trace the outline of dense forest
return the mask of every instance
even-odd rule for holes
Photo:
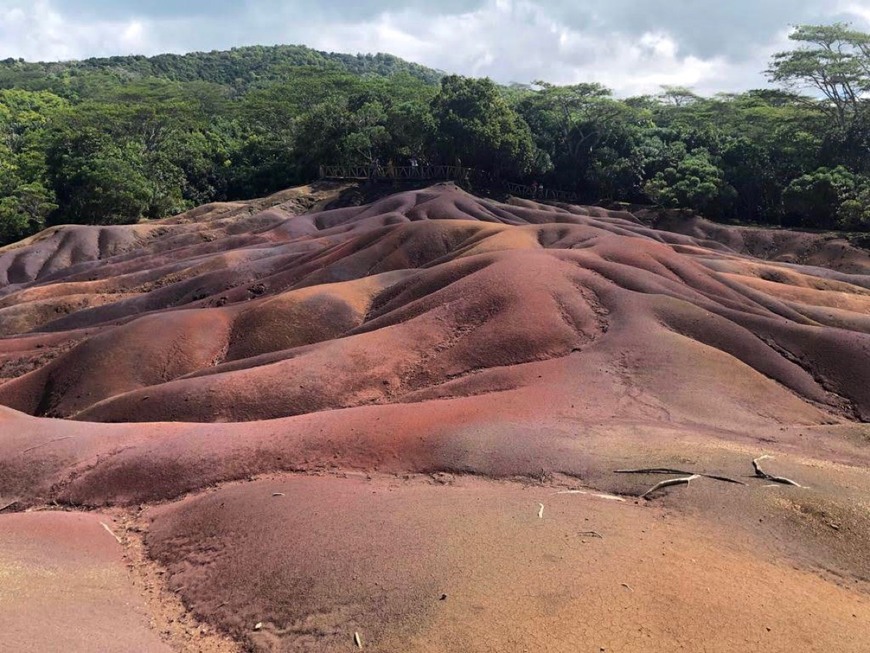
[[[870,36],[839,24],[794,28],[794,49],[774,56],[767,72],[772,88],[703,98],[685,88],[666,87],[657,95],[619,99],[598,83],[557,86],[542,82],[504,87],[487,80],[451,76],[388,56],[328,54],[297,46],[237,48],[227,52],[93,59],[79,62],[32,63],[11,59],[0,61],[0,244],[12,242],[54,223],[125,223],[168,215],[208,201],[257,197],[314,179],[320,163],[406,162],[410,158],[482,168],[501,180],[540,182],[580,194],[587,202],[620,201],[689,208],[715,220],[821,229],[870,230]]]

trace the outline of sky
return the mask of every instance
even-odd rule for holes
[[[540,79],[560,84],[594,81],[605,84],[621,96],[655,92],[663,85],[685,85],[703,94],[738,91],[767,85],[763,74],[772,53],[792,47],[787,38],[791,25],[843,21],[870,33],[870,0],[439,0],[153,0],[147,3],[127,0],[0,0],[0,56],[38,60],[64,60],[100,56],[225,49],[246,45],[302,44],[321,50],[352,53],[387,52],[446,72],[489,77],[501,83],[528,83]]]

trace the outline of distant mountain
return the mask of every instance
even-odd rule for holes
[[[297,45],[239,47],[226,51],[196,52],[182,55],[165,54],[149,57],[138,55],[88,59],[80,61],[50,62],[27,62],[21,59],[8,59],[0,61],[0,88],[22,88],[30,90],[51,89],[61,82],[85,73],[102,72],[121,79],[154,77],[183,82],[203,81],[229,87],[241,95],[251,89],[280,79],[288,67],[311,66],[337,69],[361,76],[377,76],[388,77],[403,73],[436,85],[445,73],[386,54],[356,54],[328,53]]]

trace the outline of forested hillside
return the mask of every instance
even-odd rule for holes
[[[235,48],[228,51],[198,52],[181,55],[165,54],[152,57],[138,56],[117,56],[105,58],[93,58],[81,61],[32,63],[14,59],[0,60],[0,88],[22,88],[28,90],[49,90],[65,94],[76,77],[97,72],[109,74],[120,81],[153,77],[182,82],[204,81],[225,86],[237,93],[243,93],[253,87],[266,85],[284,78],[288,68],[304,66],[334,67],[356,75],[373,75],[388,76],[403,72],[436,85],[442,76],[440,72],[387,54],[361,55],[323,52],[299,45],[281,45],[277,46],[255,46]]]
[[[659,95],[619,99],[600,84],[555,86],[542,82],[502,87],[487,80],[450,76],[386,55],[362,56],[327,54],[297,46],[251,47],[222,52],[99,59],[61,63],[0,62],[0,245],[31,234],[52,223],[125,223],[172,214],[208,201],[256,197],[313,179],[320,163],[406,162],[409,157],[482,168],[503,179],[538,182],[579,193],[587,202],[614,200],[690,208],[713,219],[829,229],[870,230],[870,38],[843,25],[798,27],[791,35],[796,47],[773,58],[768,73],[772,88],[700,98],[689,89],[664,88]]]

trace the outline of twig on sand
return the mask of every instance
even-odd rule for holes
[[[652,493],[660,489],[672,486],[683,484],[687,485],[693,480],[700,478],[701,476],[697,474],[692,475],[684,478],[668,479],[657,484],[648,490],[639,497],[646,499]]]
[[[642,468],[638,469],[623,469],[615,470],[615,473],[626,474],[693,474],[694,472],[669,468]]]
[[[544,504],[540,503],[539,504],[538,518],[543,518],[544,506]]]
[[[734,484],[743,485],[743,486],[747,485],[745,482],[725,476],[709,474],[698,474],[703,477],[721,481]]]
[[[624,502],[624,498],[613,495],[591,492],[583,490],[564,490],[554,493],[557,495],[579,494],[592,496],[598,498],[615,501]]]
[[[593,537],[601,539],[603,539],[603,536],[599,533],[595,531],[584,531],[579,533],[580,536],[586,536]]]
[[[4,505],[0,506],[0,513],[1,513],[10,508],[18,504],[19,502],[18,500],[14,500],[10,502],[9,502]]]
[[[634,591],[632,587],[629,584],[625,583],[621,583],[622,586],[630,591]]]
[[[752,463],[757,477],[777,483],[796,487],[803,488],[799,483],[785,477],[775,476],[769,474],[762,469],[759,463],[763,460],[773,458],[773,456],[765,455],[753,460]]]
[[[359,632],[354,632],[354,642],[357,647],[357,648],[362,649],[363,647],[362,640],[360,635]]]
[[[116,541],[120,544],[122,544],[123,543],[121,538],[117,536],[107,524],[101,521],[100,522],[100,523],[107,532],[114,537]]]
[[[615,473],[626,474],[679,474],[694,475],[734,484],[746,485],[746,483],[730,477],[719,475],[665,468],[645,468],[643,469],[632,469],[616,470]]]
[[[37,449],[48,445],[54,443],[70,439],[74,436],[67,436],[48,441],[31,447],[20,452],[18,455],[23,455]]]

